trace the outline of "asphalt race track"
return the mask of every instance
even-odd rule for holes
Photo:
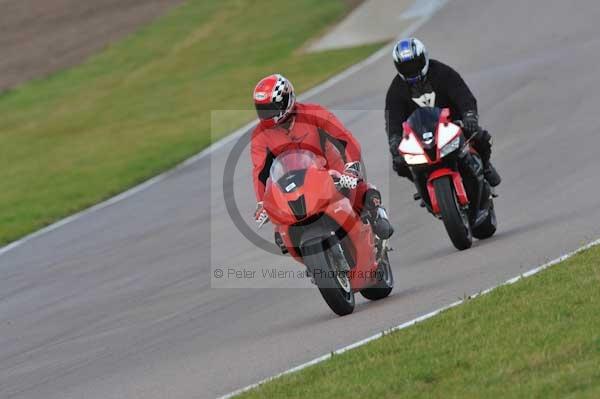
[[[391,255],[397,285],[391,297],[376,304],[360,299],[354,314],[343,318],[335,317],[314,289],[211,289],[211,266],[252,264],[273,265],[290,260],[263,253],[236,230],[220,197],[222,169],[231,145],[136,195],[26,243],[0,257],[0,397],[25,399],[208,398],[224,394],[434,309],[505,280],[600,236],[599,128],[600,86],[597,73],[600,56],[600,8],[595,0],[567,2],[561,0],[503,1],[452,0],[417,32],[434,57],[450,63],[463,73],[479,98],[482,123],[496,136],[494,160],[504,179],[497,204],[499,231],[495,237],[460,253],[453,249],[442,225],[412,201],[412,185],[391,176],[383,128],[383,96],[394,71],[388,56],[346,79],[314,99],[335,109],[354,110],[340,113],[362,142],[370,179],[382,188],[397,232],[392,241],[395,250]],[[235,191],[242,214],[250,216],[254,207],[246,150],[235,173]]]

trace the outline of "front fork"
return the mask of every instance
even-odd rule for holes
[[[464,186],[462,177],[459,172],[446,167],[447,168],[441,168],[434,171],[429,175],[426,186],[431,202],[431,207],[434,214],[437,215],[441,214],[433,182],[438,179],[442,178],[449,177],[452,181],[459,205],[466,208],[469,204],[469,200]]]
[[[439,208],[433,187],[433,180],[446,176],[449,176],[452,180],[459,204],[469,215],[471,222],[475,222],[480,209],[488,209],[488,198],[493,194],[486,185],[483,174],[483,166],[479,157],[472,155],[467,146],[461,152],[454,163],[426,174],[413,172],[412,170],[417,193],[413,199],[422,201],[421,205],[426,207],[434,216],[439,217]]]

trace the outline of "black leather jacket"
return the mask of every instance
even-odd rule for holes
[[[417,107],[432,106],[443,108],[450,107],[451,115],[454,119],[460,119],[468,111],[477,111],[477,101],[467,85],[459,74],[447,65],[432,59],[430,62],[427,79],[411,87],[397,75],[393,80],[387,92],[385,112],[387,136],[392,155],[397,155],[397,149],[403,135],[402,123],[407,120]]]

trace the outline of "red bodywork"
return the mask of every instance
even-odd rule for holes
[[[292,192],[287,192],[269,178],[267,182],[264,200],[264,207],[275,227],[275,231],[279,232],[289,252],[298,262],[303,263],[302,258],[291,239],[289,232],[291,226],[319,215],[326,215],[337,223],[347,234],[350,244],[349,252],[355,264],[351,264],[350,282],[353,290],[357,291],[375,284],[374,276],[377,266],[374,234],[369,224],[363,223],[360,217],[353,208],[349,199],[338,191],[332,178],[332,173],[323,166],[316,164],[308,168],[307,167],[303,185],[294,188]],[[298,200],[303,194],[305,201],[305,216],[302,220],[298,219],[287,202]]]
[[[431,202],[433,214],[440,215],[440,210],[433,183],[437,179],[447,176],[451,178],[456,192],[458,201],[461,206],[468,206],[469,200],[460,173],[449,168],[443,167],[432,172],[429,176],[427,182],[427,189]],[[444,108],[441,113],[434,134],[436,146],[439,141],[439,125],[451,123],[450,115],[450,109]],[[418,143],[422,146],[421,140],[413,130],[408,122],[403,123],[404,138],[407,138],[411,135],[415,137]],[[439,145],[436,151],[436,159],[432,160],[428,155],[423,149],[423,154],[427,160],[429,166],[434,165],[442,162]],[[460,128],[455,137],[463,133]]]
[[[448,108],[444,108],[440,115],[439,121],[434,133],[435,141],[438,144],[439,126],[441,124],[445,124],[452,123],[450,119],[450,111]],[[412,128],[409,123],[405,121],[402,126],[403,126],[404,138],[408,138],[410,135],[414,136],[420,144],[420,138],[414,132]],[[427,160],[429,165],[433,165],[441,162],[440,150],[438,147],[436,150],[436,159],[432,160],[427,153],[423,150],[423,154]],[[455,137],[463,133],[459,130]]]
[[[450,176],[452,180],[457,196],[459,204],[462,206],[468,205],[469,201],[463,183],[461,175],[459,173],[448,168],[442,168],[433,172],[429,177],[427,183],[427,188],[431,201],[432,209],[435,214],[439,214],[440,210],[435,191],[433,184],[433,181],[445,176]]]

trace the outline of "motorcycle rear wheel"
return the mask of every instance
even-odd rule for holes
[[[451,181],[449,177],[442,177],[433,182],[436,195],[444,225],[449,236],[454,246],[459,250],[464,250],[471,247],[473,236],[470,227],[467,214],[460,207]]]
[[[471,230],[474,237],[481,240],[489,238],[495,234],[497,227],[497,221],[493,203],[491,199],[490,204],[489,212],[487,217],[481,224]]]

